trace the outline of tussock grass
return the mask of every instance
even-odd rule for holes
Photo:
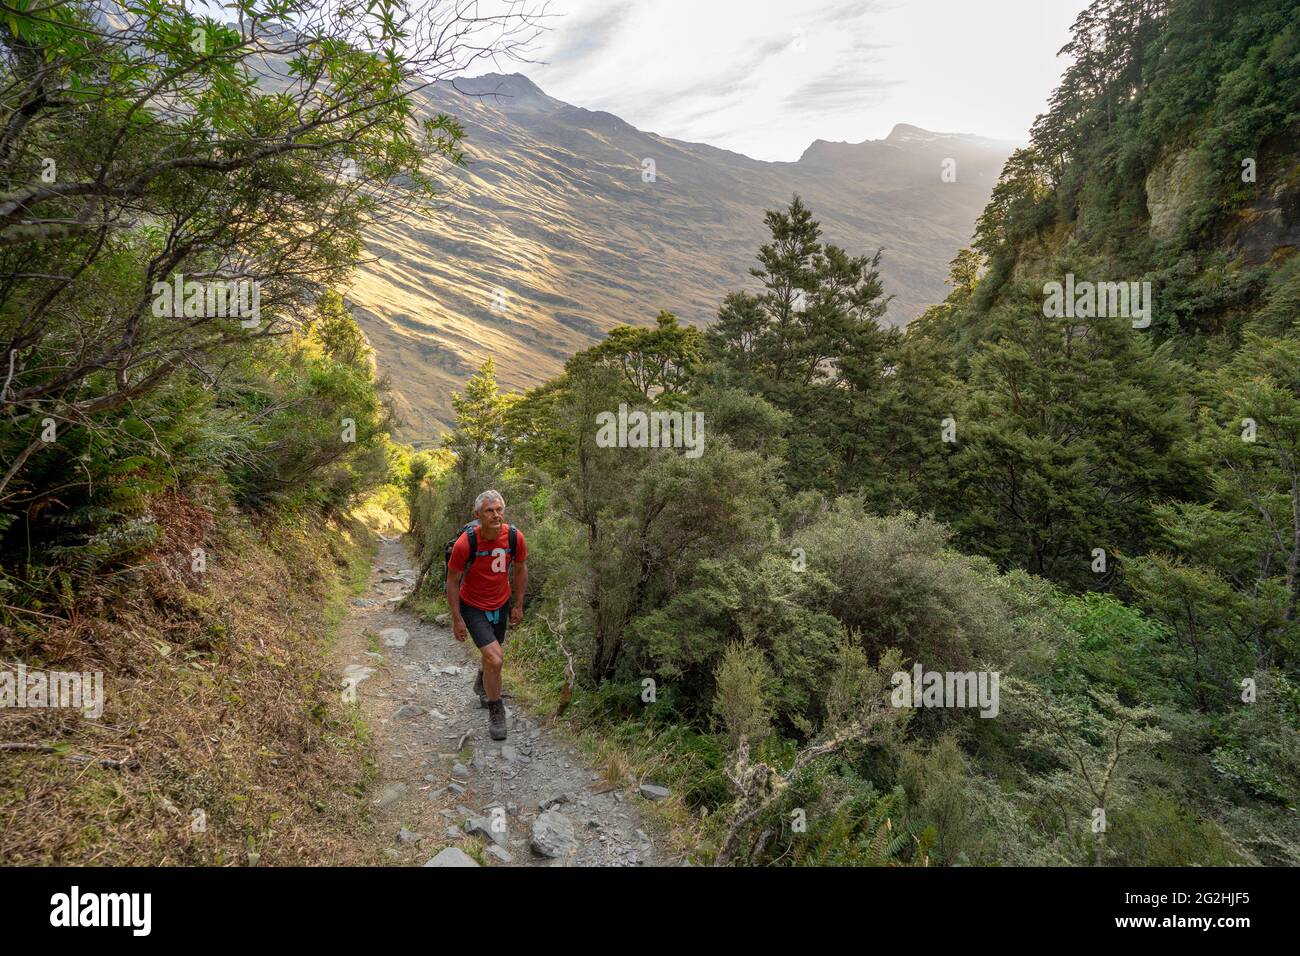
[[[172,538],[186,546],[161,552],[126,583],[79,595],[76,614],[38,630],[0,635],[0,666],[104,672],[105,709],[96,721],[69,710],[0,710],[0,742],[30,742],[56,748],[54,753],[0,753],[0,860],[9,864],[169,865],[336,864],[377,862],[367,834],[364,793],[373,770],[366,758],[369,733],[355,708],[342,703],[329,654],[335,628],[347,613],[348,598],[364,585],[375,541],[361,522],[254,521],[232,512],[214,526],[181,528]],[[206,572],[191,572],[189,549],[196,533],[209,558]]]

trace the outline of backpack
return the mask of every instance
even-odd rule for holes
[[[445,544],[444,551],[444,583],[449,573],[449,565],[453,549],[461,534],[468,535],[469,552],[464,569],[467,573],[476,556],[489,556],[492,552],[478,551],[478,546],[476,530],[480,523],[478,519],[475,519],[463,526],[454,538]],[[511,562],[513,563],[517,541],[517,530],[512,523],[508,528],[508,548]]]

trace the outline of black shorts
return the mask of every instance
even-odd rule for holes
[[[461,602],[461,613],[470,636],[478,648],[482,648],[495,641],[504,646],[510,611],[509,602],[496,612],[498,619],[495,624],[487,619],[488,613],[469,604]]]

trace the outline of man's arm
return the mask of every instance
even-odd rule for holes
[[[517,625],[522,621],[524,601],[527,583],[526,561],[517,561],[514,565],[512,575],[512,607],[510,621],[511,625]]]
[[[446,596],[453,627],[453,635],[457,641],[464,642],[467,638],[467,629],[462,615],[459,596],[461,584],[465,574],[465,568],[458,572],[448,568],[446,590]]]

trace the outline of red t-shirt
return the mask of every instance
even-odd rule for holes
[[[462,582],[460,593],[461,601],[481,610],[496,610],[507,602],[511,593],[509,570],[511,561],[509,553],[509,526],[503,522],[497,541],[489,543],[481,538],[481,529],[476,529],[477,553]],[[462,533],[454,544],[449,562],[450,571],[459,573],[464,569],[469,556],[469,541],[467,533]],[[516,549],[514,561],[525,562],[526,548],[523,532],[516,530]]]

